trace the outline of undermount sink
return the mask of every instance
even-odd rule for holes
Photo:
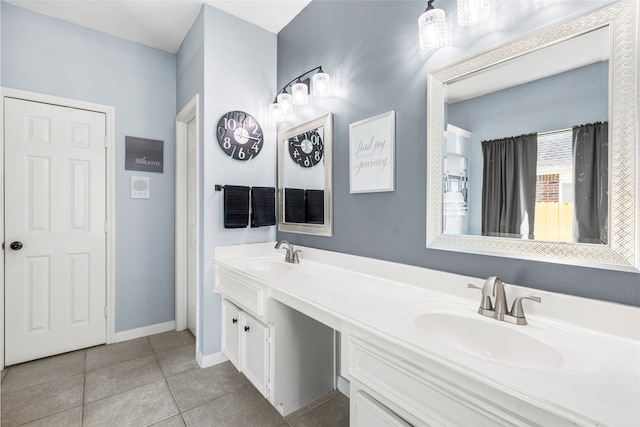
[[[248,259],[245,266],[248,270],[264,272],[278,272],[289,271],[294,268],[295,264],[285,262],[284,258],[280,259],[272,258],[258,258],[256,259]]]
[[[413,327],[428,339],[428,343],[441,352],[457,352],[497,364],[513,367],[542,370],[568,370],[593,368],[597,363],[597,355],[590,347],[563,331],[539,325],[514,325],[477,314],[476,309],[469,306],[451,304],[415,310],[411,316]]]

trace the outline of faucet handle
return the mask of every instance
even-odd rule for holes
[[[491,301],[491,297],[483,293],[478,313],[480,314],[487,315],[491,316],[492,314],[487,313],[493,311],[493,306]],[[467,287],[470,288],[477,289],[483,291],[485,288],[471,284],[467,284]]]
[[[292,257],[293,259],[293,263],[298,263],[300,262],[299,255],[302,254],[302,250],[295,250]]]
[[[529,300],[540,303],[542,298],[534,296],[525,296],[523,297],[519,297],[514,300],[511,310],[510,315],[516,319],[516,323],[520,325],[526,325],[527,323],[524,312],[522,304],[522,300]]]

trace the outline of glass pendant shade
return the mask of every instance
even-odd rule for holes
[[[433,51],[442,47],[446,44],[445,13],[442,9],[431,8],[426,11],[418,18],[420,46],[422,50]]]
[[[299,106],[307,105],[309,102],[308,86],[304,83],[297,83],[292,85],[292,93],[293,105],[301,105]]]
[[[490,10],[490,0],[457,0],[458,20],[459,25],[464,26],[468,26],[478,24],[488,17]]]
[[[281,93],[277,95],[277,104],[278,102],[280,112],[282,115],[284,117],[292,113],[293,109],[292,96],[287,93]]]
[[[282,114],[280,110],[280,105],[279,107],[278,103],[273,102],[269,107],[269,115],[270,113],[272,119],[276,122],[281,122],[283,119]]]
[[[313,95],[318,98],[326,98],[330,96],[330,76],[325,73],[320,72],[313,75]]]

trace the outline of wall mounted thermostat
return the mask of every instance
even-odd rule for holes
[[[131,199],[150,199],[150,177],[131,176]]]

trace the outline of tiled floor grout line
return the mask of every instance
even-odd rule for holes
[[[177,402],[173,391],[168,383],[168,379],[163,369],[157,354],[158,353],[149,340],[149,343],[152,349],[156,362],[158,365],[163,376],[163,378],[168,389],[172,399],[178,411],[178,415],[181,419],[184,425],[186,426],[186,421],[182,415],[182,411],[179,406]],[[171,418],[176,415],[171,416],[166,419]],[[156,424],[164,420],[153,423]]]
[[[87,374],[87,352],[85,348],[84,352],[85,356],[83,374],[83,384],[82,397],[81,412],[80,421],[82,427],[84,424],[85,398]]]

